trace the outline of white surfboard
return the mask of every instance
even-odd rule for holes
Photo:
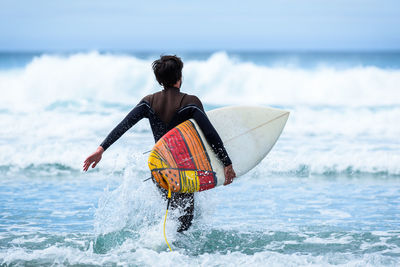
[[[249,106],[235,106],[233,107],[226,107],[217,109],[207,112],[207,115],[220,136],[229,155],[232,161],[233,167],[236,173],[237,177],[243,175],[255,167],[258,163],[262,161],[277,141],[287,121],[289,115],[288,111],[273,108]],[[224,166],[216,156],[208,143],[204,142],[213,169],[216,173],[217,179],[217,186],[221,185],[225,182],[224,171]],[[190,120],[195,123],[202,140],[206,140],[199,127],[194,120]]]

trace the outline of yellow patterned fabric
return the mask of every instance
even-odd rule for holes
[[[172,192],[187,193],[192,193],[209,189],[215,187],[217,180],[214,173],[206,150],[194,124],[189,120],[182,123],[170,131],[159,140],[155,145],[149,156],[148,163],[152,175],[157,183],[167,191],[169,182]]]

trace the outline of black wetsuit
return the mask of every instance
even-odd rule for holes
[[[124,134],[128,130],[140,120],[143,118],[148,118],[150,123],[154,138],[156,143],[164,134],[179,124],[191,118],[195,119],[215,153],[225,166],[231,165],[231,161],[223,145],[223,143],[215,129],[210,122],[205,113],[201,101],[195,96],[181,93],[178,88],[172,87],[168,87],[161,91],[151,95],[144,97],[134,109],[115,127],[101,144],[104,150],[105,150]],[[174,193],[172,198],[171,205],[172,208],[180,208],[183,214],[179,217],[180,225],[177,231],[186,231],[190,226],[193,218],[194,202],[194,195],[187,193]],[[164,189],[158,186],[161,193],[166,197],[168,193]]]

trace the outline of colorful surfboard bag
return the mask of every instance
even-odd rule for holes
[[[217,179],[215,173],[212,168],[208,154],[198,132],[194,123],[188,120],[175,127],[162,137],[155,145],[149,156],[148,163],[152,175],[155,181],[163,188],[168,190],[168,183],[172,192],[186,193],[190,193],[207,190],[215,187],[217,183]]]

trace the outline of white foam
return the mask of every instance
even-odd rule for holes
[[[350,243],[355,240],[350,236],[340,236],[342,237],[331,236],[327,238],[322,238],[314,236],[315,237],[310,237],[306,238],[303,242],[305,243],[322,244],[348,244]]]
[[[47,240],[45,239],[47,238],[43,237],[35,236],[31,238],[19,237],[21,238],[16,238],[10,241],[10,243],[19,245],[27,243],[40,243]]]
[[[165,212],[166,204],[161,198],[154,185],[150,180],[143,182],[144,176],[138,176],[138,172],[135,167],[130,167],[125,170],[123,182],[115,190],[111,191],[105,190],[100,199],[95,215],[95,234],[99,235],[121,230],[127,227],[136,229],[140,229],[149,227],[152,228],[151,222],[157,221],[161,221],[162,216]],[[158,236],[162,236],[160,231]]]
[[[0,259],[3,259],[1,263],[14,263],[34,260],[38,262],[44,261],[48,264],[62,265],[66,264],[117,265],[130,265],[135,264],[143,266],[174,266],[178,265],[183,266],[260,266],[367,266],[395,266],[399,264],[400,260],[390,257],[377,254],[364,254],[359,256],[348,253],[333,253],[317,256],[297,253],[291,254],[284,254],[268,251],[259,252],[249,255],[239,252],[229,252],[226,254],[211,254],[205,253],[198,256],[189,256],[182,251],[164,252],[159,252],[143,248],[134,249],[131,243],[129,242],[114,250],[106,254],[96,254],[90,249],[86,251],[82,251],[78,249],[72,248],[52,246],[42,250],[36,250],[32,252],[27,251],[21,248],[14,248],[8,249],[6,253],[0,251]]]
[[[400,175],[400,161],[398,136],[400,136],[400,98],[396,97],[400,76],[400,70],[389,70],[372,67],[343,69],[324,67],[309,70],[287,67],[269,67],[236,61],[221,51],[202,61],[186,60],[184,71],[184,89],[199,96],[206,104],[215,103],[219,105],[252,103],[271,104],[284,104],[291,114],[281,137],[272,151],[259,167],[263,169],[262,173],[287,173],[305,175],[320,174],[361,173]],[[83,160],[96,148],[111,130],[144,95],[159,89],[151,71],[151,61],[125,55],[102,54],[93,52],[72,54],[68,56],[46,55],[39,56],[23,69],[0,70],[0,87],[2,94],[0,101],[0,161],[2,166],[10,166],[10,170],[49,164],[59,164],[76,170],[81,168]],[[146,171],[146,155],[141,154],[153,147],[153,141],[147,121],[143,120],[113,145],[104,155],[97,169],[111,172],[123,169],[132,164],[140,170]],[[46,173],[57,175],[62,171],[49,168]]]
[[[396,121],[400,114],[400,108],[390,108],[386,110],[374,111],[367,108],[331,108],[323,111],[309,107],[292,107],[290,117],[281,137],[274,148],[259,167],[263,174],[280,172],[304,175],[321,174],[343,174],[350,175],[358,172],[400,175],[400,156],[397,152],[400,146],[396,139],[400,134],[400,128]],[[79,171],[86,156],[92,153],[114,126],[125,116],[127,111],[116,111],[106,114],[101,113],[87,114],[67,112],[43,111],[25,114],[0,114],[0,159],[1,165],[23,168],[56,163]],[[147,155],[142,153],[151,149],[154,143],[147,120],[143,120],[107,150],[97,168],[109,172],[118,171],[132,165],[142,171],[147,171]],[[56,168],[46,168],[45,172],[50,175],[62,174],[64,172]]]
[[[400,99],[396,97],[400,78],[400,70],[389,70],[372,67],[356,67],[348,69],[337,69],[329,67],[321,67],[311,70],[289,67],[273,67],[261,66],[246,62],[240,62],[231,58],[225,52],[219,52],[204,61],[186,60],[184,70],[184,83],[183,90],[199,96],[204,102],[222,105],[250,103],[284,105],[310,104],[315,105],[345,105],[349,106],[372,105],[394,105],[400,103]],[[68,56],[44,55],[37,57],[22,69],[0,70],[1,107],[13,110],[35,110],[48,106],[54,102],[67,100],[80,101],[90,100],[134,104],[145,95],[159,89],[151,69],[151,60],[145,60],[126,55],[100,54],[96,52],[72,54]]]

